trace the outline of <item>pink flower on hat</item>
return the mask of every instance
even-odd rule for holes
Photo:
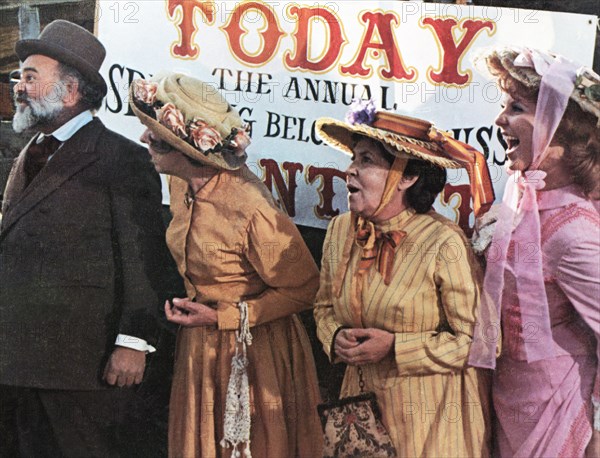
[[[134,94],[135,98],[146,104],[151,105],[155,103],[158,84],[153,82],[149,82],[143,79],[139,79],[134,81]]]
[[[199,118],[194,118],[192,122],[190,124],[190,130],[196,130],[208,126],[208,122],[207,124],[203,119]]]
[[[350,125],[363,124],[371,125],[374,122],[376,113],[376,107],[374,101],[371,99],[367,100],[357,99],[353,99],[349,110],[344,120]]]
[[[233,139],[230,144],[233,148],[234,155],[240,157],[244,155],[246,149],[249,145],[251,141],[250,137],[245,129],[238,129]]]
[[[222,143],[222,138],[219,132],[210,126],[204,121],[200,119],[195,119],[190,126],[190,134],[193,144],[203,152],[207,152],[213,149],[218,145]]]
[[[177,135],[182,138],[186,138],[187,137],[185,121],[184,117],[180,110],[172,103],[166,103],[161,109],[157,111],[157,121],[171,130]]]

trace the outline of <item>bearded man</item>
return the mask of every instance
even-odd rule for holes
[[[93,114],[107,93],[107,85],[98,71],[105,57],[105,48],[91,33],[72,23],[58,20],[48,25],[37,39],[17,41],[15,51],[22,62],[21,77],[15,88],[16,113],[13,123],[14,130],[37,132],[15,161],[5,190],[0,233],[0,384],[2,402],[17,406],[13,424],[21,456],[130,456],[135,450],[125,450],[123,443],[151,444],[155,438],[144,436],[143,418],[130,418],[136,414],[148,416],[147,401],[134,386],[143,381],[147,354],[155,350],[158,331],[156,315],[165,298],[172,294],[163,271],[172,260],[165,245],[161,206],[160,182],[144,148],[107,129]]]

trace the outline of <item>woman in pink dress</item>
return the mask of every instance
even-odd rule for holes
[[[600,345],[600,222],[597,200],[600,194],[600,77],[588,69],[580,67],[561,57],[530,49],[503,48],[491,51],[483,58],[504,93],[502,109],[496,120],[507,146],[509,176],[492,241],[487,253],[487,265],[479,326],[469,359],[474,366],[494,368],[493,402],[496,413],[496,455],[503,457],[557,457],[600,456],[600,382],[598,360]],[[496,359],[498,313],[502,331],[502,355]]]

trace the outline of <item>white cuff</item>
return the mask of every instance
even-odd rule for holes
[[[150,345],[143,339],[138,338],[122,334],[118,334],[115,344],[116,345],[148,353],[153,353],[157,349]]]
[[[592,403],[594,407],[593,424],[593,429],[596,431],[600,431],[600,401],[596,400],[592,398]]]

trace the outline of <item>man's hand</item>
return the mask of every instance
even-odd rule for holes
[[[194,302],[187,299],[177,298],[172,299],[173,305],[172,307],[168,300],[165,303],[165,313],[168,320],[174,323],[187,327],[192,327],[212,325],[217,324],[217,311],[203,304]]]
[[[128,387],[142,382],[145,366],[145,352],[123,347],[117,346],[114,350],[109,359],[105,368],[103,378],[110,385],[116,385],[119,387]]]
[[[388,332],[380,329],[372,328],[354,328],[341,330],[336,337],[334,348],[337,356],[344,362],[351,365],[362,365],[376,363],[380,361],[389,354],[393,347],[395,339],[394,334]]]

